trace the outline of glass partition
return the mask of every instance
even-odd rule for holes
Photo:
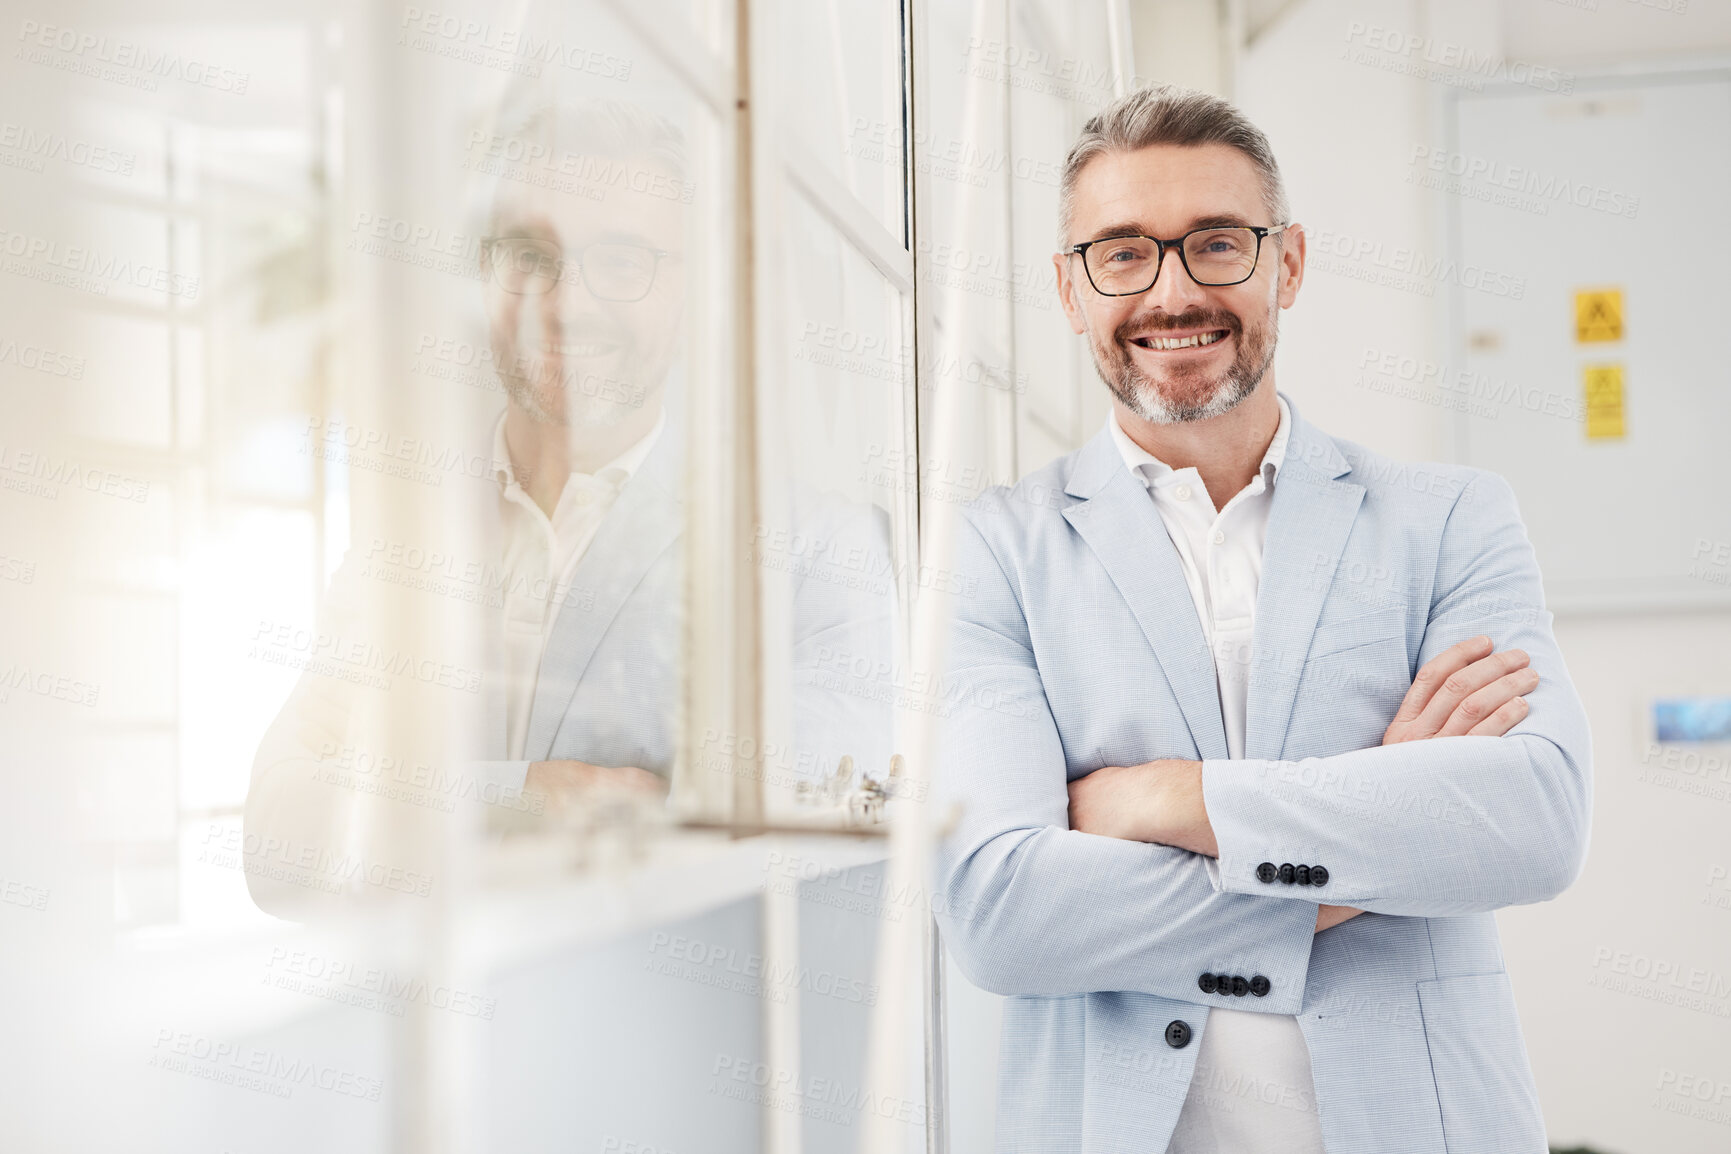
[[[932,548],[956,506],[1072,429],[1071,365],[1031,352],[1054,304],[1035,222],[1051,211],[1053,160],[1096,90],[1032,90],[1003,45],[1036,43],[1099,68],[1105,15],[1019,0],[582,0],[508,6],[249,2],[225,7],[38,5],[17,11],[0,142],[1,227],[0,543],[0,730],[14,803],[0,822],[0,970],[10,981],[7,1149],[466,1150],[913,1150],[950,1141],[938,951],[922,871],[933,815],[923,745],[945,705],[928,615],[971,585]]]

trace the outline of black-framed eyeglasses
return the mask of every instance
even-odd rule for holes
[[[1068,252],[1082,257],[1091,286],[1103,296],[1127,296],[1151,290],[1158,276],[1168,247],[1176,248],[1187,273],[1199,286],[1220,287],[1242,283],[1250,278],[1257,267],[1262,239],[1290,228],[1293,222],[1275,226],[1228,226],[1196,229],[1179,238],[1165,239],[1136,235],[1107,237],[1075,244]]]
[[[507,292],[522,295],[545,294],[564,280],[569,265],[574,264],[588,292],[599,300],[627,303],[643,300],[651,290],[660,262],[671,254],[663,250],[628,242],[595,242],[568,254],[555,242],[530,237],[487,237],[482,240],[494,281]]]

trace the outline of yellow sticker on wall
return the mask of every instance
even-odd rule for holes
[[[1584,365],[1584,383],[1586,426],[1586,434],[1589,439],[1622,439],[1625,435],[1624,370],[1622,364]]]
[[[1621,289],[1580,290],[1574,294],[1576,338],[1578,343],[1621,341],[1624,337],[1623,296]]]

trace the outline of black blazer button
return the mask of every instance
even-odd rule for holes
[[[1296,884],[1303,885],[1307,885],[1311,884],[1312,872],[1310,866],[1301,864],[1296,867],[1295,872],[1295,878]]]
[[[1265,996],[1271,991],[1271,982],[1264,975],[1256,975],[1250,981],[1250,991],[1254,996],[1261,997]]]
[[[1247,994],[1250,989],[1250,984],[1248,980],[1241,976],[1233,976],[1231,979],[1231,987],[1230,991],[1233,996],[1241,997]]]
[[[1278,876],[1280,881],[1285,884],[1292,884],[1295,879],[1295,869],[1293,865],[1289,863],[1284,863],[1279,867]]]
[[[1167,1026],[1165,1032],[1165,1038],[1169,1046],[1176,1049],[1185,1047],[1191,1039],[1191,1029],[1187,1023],[1181,1020],[1173,1020]]]
[[[1212,994],[1216,992],[1218,983],[1215,974],[1208,972],[1201,974],[1198,980],[1199,987],[1205,994]]]
[[[1323,866],[1318,865],[1311,867],[1310,873],[1310,881],[1313,886],[1321,886],[1326,884],[1329,878],[1329,871]]]
[[[1259,881],[1265,884],[1273,883],[1278,875],[1277,867],[1272,862],[1263,862],[1256,867],[1256,876]]]

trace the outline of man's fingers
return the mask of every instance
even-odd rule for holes
[[[1469,696],[1507,674],[1526,667],[1530,657],[1522,650],[1515,649],[1494,653],[1475,661],[1445,678],[1422,713],[1412,726],[1423,737],[1437,736],[1449,718]]]
[[[1503,718],[1510,717],[1505,708],[1518,701],[1516,708],[1523,716],[1528,707],[1523,698],[1539,686],[1539,674],[1529,666],[1523,666],[1501,676],[1466,696],[1445,721],[1435,736],[1451,736],[1471,733],[1477,735],[1484,733],[1483,724],[1500,713]]]
[[[1452,736],[1478,732],[1478,725],[1495,714],[1507,704],[1536,688],[1539,680],[1538,673],[1527,666],[1499,677],[1466,696],[1447,718],[1434,736]]]
[[[636,767],[620,767],[616,769],[601,771],[609,784],[633,793],[641,793],[656,796],[668,793],[668,781],[655,773]]]
[[[1362,909],[1351,907],[1323,904],[1318,907],[1318,915],[1315,932],[1320,932],[1340,924],[1364,912]]]
[[[1469,736],[1503,736],[1528,715],[1529,707],[1524,697],[1516,697],[1499,707],[1490,715],[1467,731]]]
[[[574,760],[533,763],[523,792],[544,794],[556,806],[580,804],[588,800],[600,800],[625,796],[663,797],[668,791],[667,780],[638,766],[605,767]]]
[[[1394,720],[1396,724],[1410,723],[1418,719],[1446,679],[1492,652],[1492,641],[1488,636],[1480,635],[1457,643],[1431,659],[1418,672]]]

